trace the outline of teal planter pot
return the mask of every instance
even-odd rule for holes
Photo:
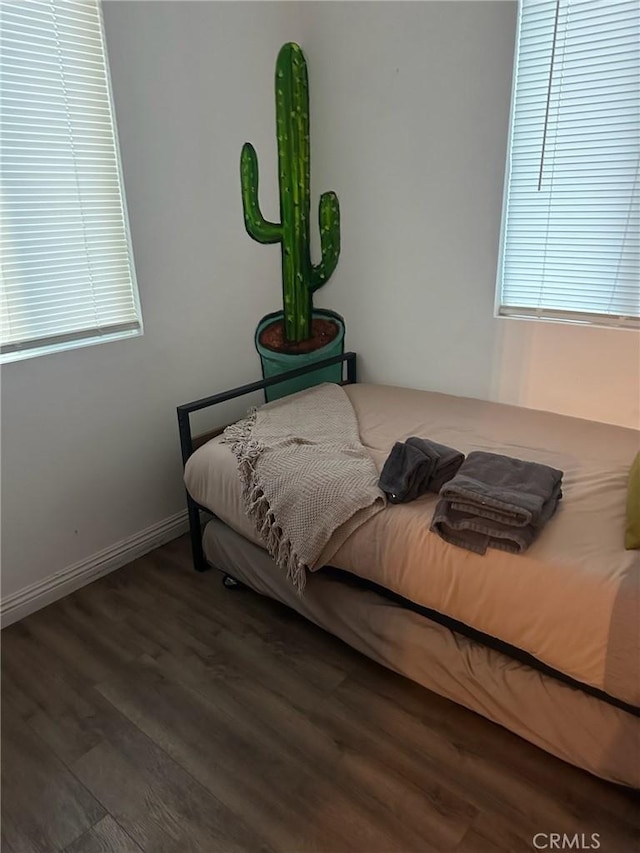
[[[255,334],[255,345],[261,360],[263,378],[270,378],[279,374],[305,366],[319,360],[342,354],[344,350],[345,323],[342,317],[336,313],[325,309],[314,309],[313,318],[331,319],[338,325],[339,331],[335,339],[314,352],[297,354],[279,353],[266,348],[260,344],[259,337],[263,329],[272,323],[283,318],[283,311],[272,313],[264,317],[258,325]],[[323,368],[265,389],[266,402],[269,402],[324,382],[333,382],[338,383],[342,381],[342,363]]]

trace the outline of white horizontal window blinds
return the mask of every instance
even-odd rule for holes
[[[520,6],[509,157],[498,282],[498,313],[507,315],[536,316],[605,324],[636,326],[640,315],[640,210],[639,193],[640,127],[640,3],[636,0],[522,0]]]
[[[100,6],[97,0],[16,0],[2,0],[0,7],[0,84],[1,206],[0,213],[1,311],[1,354],[4,361],[55,350],[140,333],[141,323],[112,107]]]

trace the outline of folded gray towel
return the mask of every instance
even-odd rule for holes
[[[473,451],[467,458],[454,478],[444,485],[432,521],[431,529],[447,541],[481,554],[489,547],[519,553],[527,549],[554,513],[562,496],[561,488],[563,472],[545,465],[487,452]]]
[[[390,502],[397,503],[412,501],[428,491],[438,493],[444,484],[453,477],[464,460],[464,455],[456,450],[429,440],[411,436],[405,443],[396,442],[384,465],[378,485],[387,495]]]

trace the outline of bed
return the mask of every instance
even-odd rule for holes
[[[443,541],[428,529],[437,497],[428,495],[408,504],[389,505],[354,532],[335,553],[331,568],[312,573],[301,597],[269,557],[244,510],[236,462],[228,445],[215,436],[192,453],[185,425],[190,406],[204,407],[206,399],[179,410],[196,565],[213,565],[257,592],[276,598],[379,662],[504,726],[559,757],[611,781],[640,788],[640,571],[637,552],[623,550],[627,472],[640,443],[637,431],[552,414],[431,392],[356,383],[354,354],[347,354],[348,376],[344,388],[356,414],[362,442],[380,470],[394,442],[412,435],[426,436],[464,451],[488,450],[548,464],[564,471],[564,496],[558,512],[529,550],[520,556],[490,549],[484,557]],[[201,540],[198,513],[203,509],[213,516]],[[256,383],[209,399],[215,400],[262,386]]]

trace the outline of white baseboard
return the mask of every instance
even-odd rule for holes
[[[188,528],[187,512],[184,510],[149,527],[48,577],[4,598],[0,605],[0,614],[1,626],[5,627],[83,586],[121,567],[184,533]]]

